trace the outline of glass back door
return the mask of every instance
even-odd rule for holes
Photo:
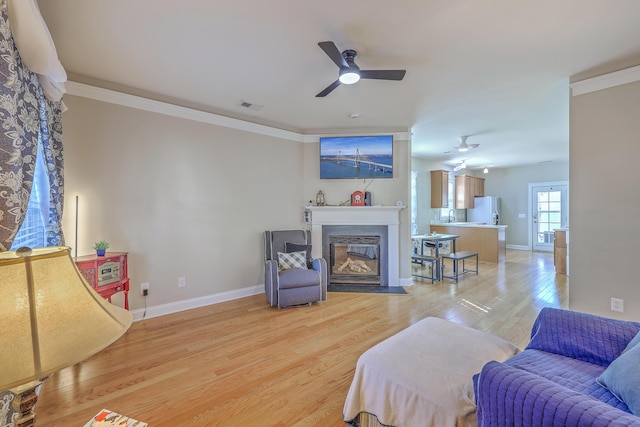
[[[536,185],[532,188],[532,249],[535,251],[552,251],[554,246],[554,230],[566,227],[567,221],[567,185],[554,185],[550,186]]]

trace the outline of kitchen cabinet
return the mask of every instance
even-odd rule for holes
[[[467,175],[459,175],[455,177],[455,208],[460,209],[475,208],[474,197],[484,197],[484,178],[479,178]]]
[[[485,196],[484,187],[485,179],[483,178],[474,177],[475,183],[474,190],[475,188],[474,195],[476,197],[483,197]]]
[[[436,170],[430,171],[431,175],[431,208],[448,208],[448,192],[449,172],[444,170]]]
[[[472,180],[470,176],[464,175],[459,175],[455,177],[455,209],[465,209],[474,207],[475,181]]]

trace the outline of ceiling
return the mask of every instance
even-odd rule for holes
[[[54,39],[59,56],[71,80],[118,89],[304,134],[412,131],[412,155],[454,164],[465,158],[469,168],[506,167],[569,159],[569,77],[607,62],[640,55],[640,1],[634,0],[367,0],[327,0],[323,1],[277,0],[212,1],[208,0],[112,0],[108,1],[60,0],[40,2],[41,11]],[[342,85],[322,99],[314,96],[339,77],[337,67],[316,43],[331,40],[340,50],[353,49],[358,52],[357,64],[363,69],[407,69],[404,81],[362,80],[353,86]],[[463,155],[459,153],[443,154],[457,145],[462,135],[481,146]],[[253,109],[240,106],[242,102],[254,104]]]

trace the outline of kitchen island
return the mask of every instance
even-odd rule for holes
[[[452,234],[460,236],[456,242],[456,251],[466,251],[477,252],[480,261],[499,263],[504,261],[506,257],[506,225],[495,225],[472,223],[456,222],[458,223],[443,223],[430,225],[430,232],[435,232],[441,234]]]

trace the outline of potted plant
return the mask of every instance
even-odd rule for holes
[[[103,240],[96,242],[93,247],[96,250],[97,256],[104,256],[106,252],[106,250],[109,246],[108,242],[104,240]]]

